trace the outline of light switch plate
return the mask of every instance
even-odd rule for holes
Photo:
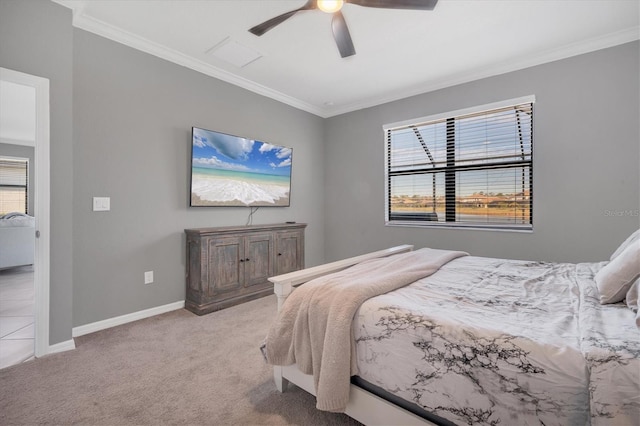
[[[93,197],[93,211],[110,211],[110,197]]]

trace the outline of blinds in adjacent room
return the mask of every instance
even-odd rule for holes
[[[519,229],[532,229],[533,180],[532,171],[533,143],[533,96],[512,104],[508,101],[497,106],[493,104],[490,109],[485,106],[389,126],[385,126],[386,145],[387,223],[398,224]]]
[[[12,212],[28,213],[28,159],[21,159],[4,157],[0,157],[0,216]]]

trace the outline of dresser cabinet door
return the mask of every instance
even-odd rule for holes
[[[245,256],[244,249],[244,239],[236,237],[227,237],[223,238],[209,238],[209,253],[208,296],[219,296],[224,293],[234,291],[242,287],[244,280],[244,260]]]
[[[250,235],[245,237],[245,258],[241,261],[244,263],[245,275],[245,286],[249,287],[258,285],[269,286],[268,278],[273,275],[273,254],[274,246],[272,233],[265,234]]]
[[[304,235],[302,231],[295,230],[293,231],[282,231],[276,232],[276,275],[279,275],[302,269],[304,264]]]

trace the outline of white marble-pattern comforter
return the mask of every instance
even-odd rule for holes
[[[604,263],[559,264],[484,258],[469,256],[452,261],[435,274],[396,291],[370,299],[361,306],[354,319],[353,330],[357,345],[358,376],[459,425],[636,425],[640,424],[640,332],[635,324],[635,314],[623,304],[599,305],[593,276]]]

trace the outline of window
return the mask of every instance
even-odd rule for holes
[[[0,157],[0,216],[12,212],[29,213],[28,208],[28,159]]]
[[[386,153],[386,223],[390,225],[411,225],[525,230],[532,229],[532,200],[533,108],[534,96],[522,98],[384,126]]]

